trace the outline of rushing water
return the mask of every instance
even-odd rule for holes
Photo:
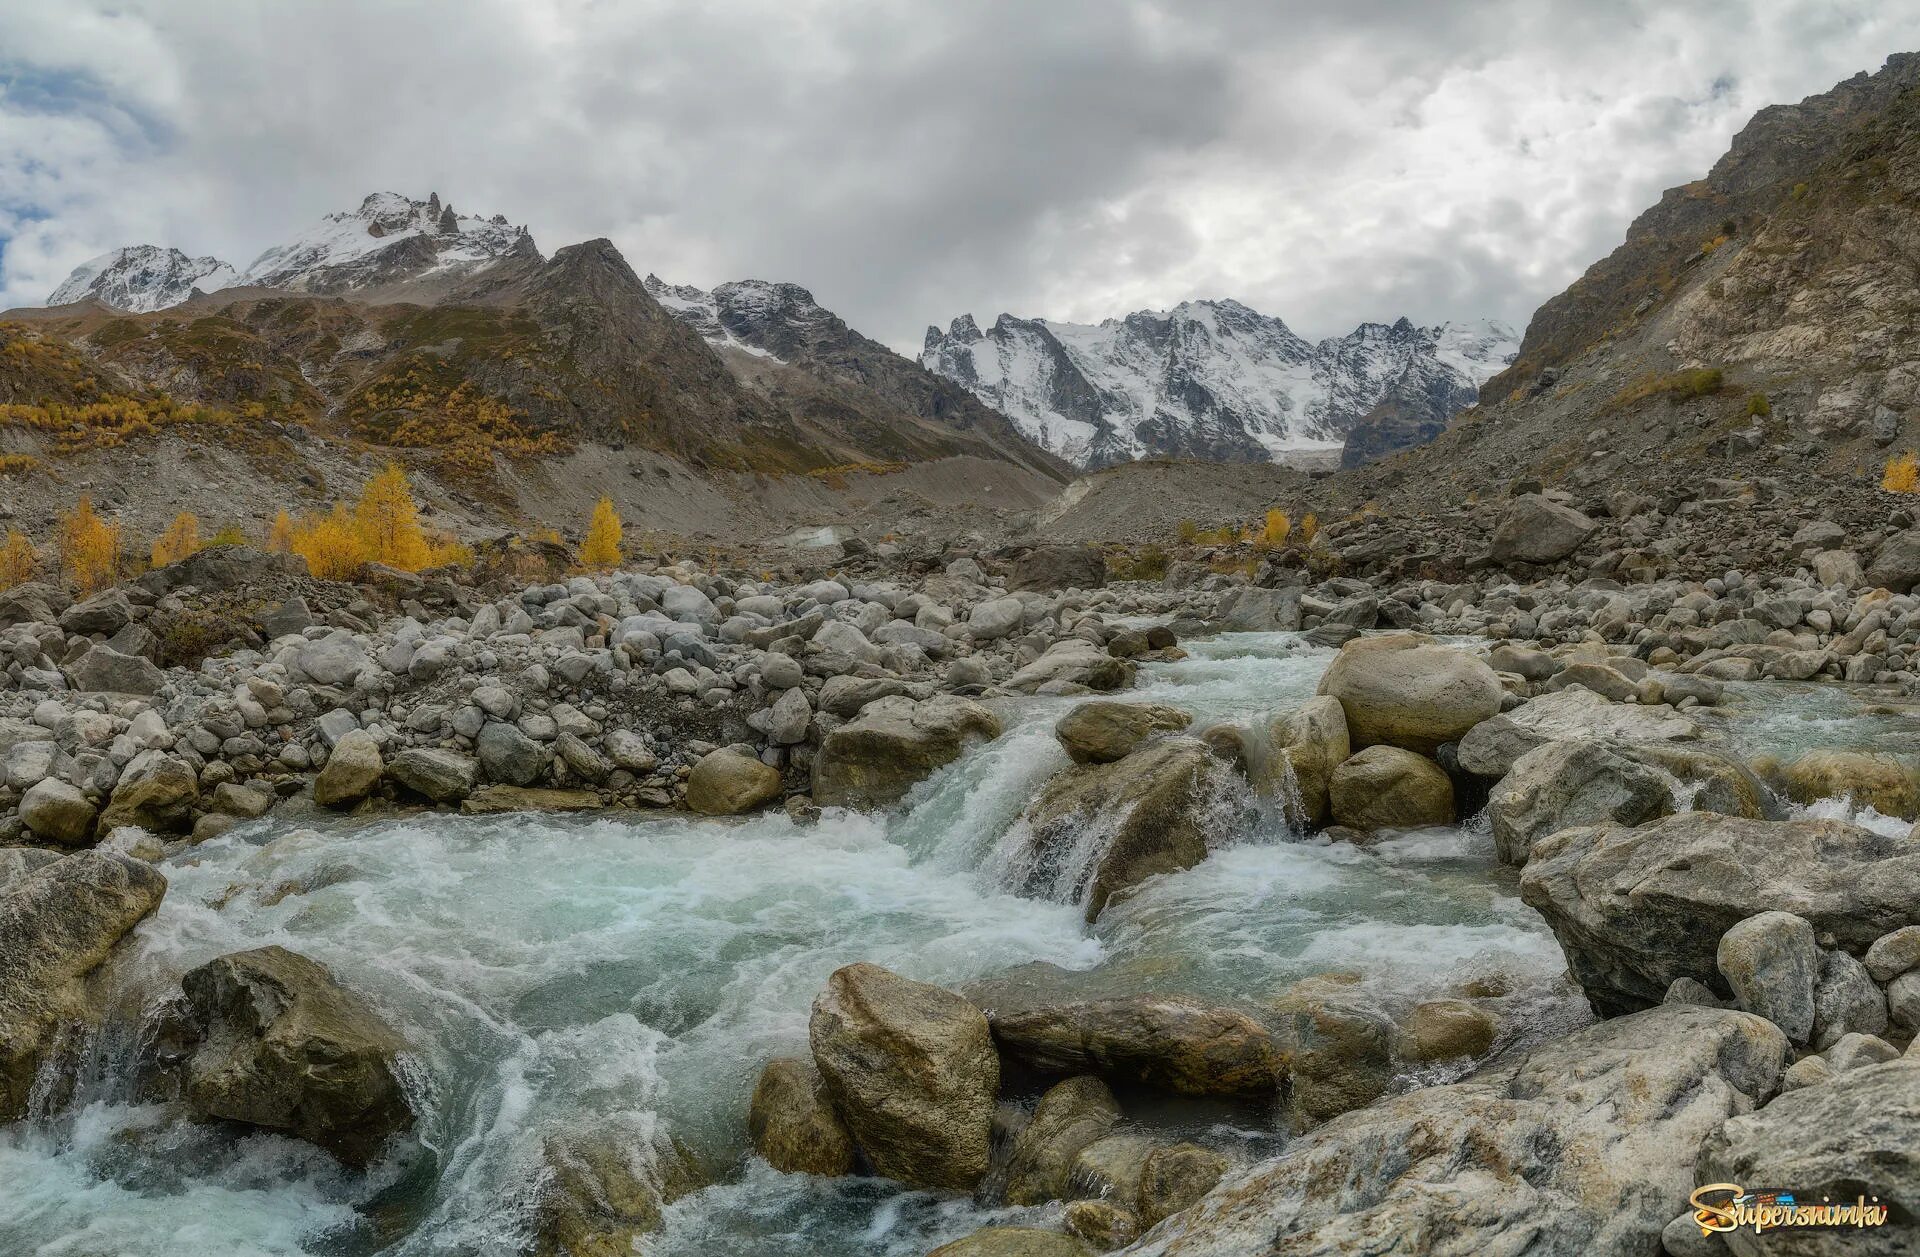
[[[1258,1002],[1307,973],[1354,969],[1390,1004],[1445,991],[1471,976],[1500,978],[1510,1034],[1540,1034],[1584,1015],[1560,981],[1561,955],[1476,828],[1424,830],[1366,849],[1294,838],[1272,809],[1196,869],[1151,881],[1087,928],[1079,905],[1013,896],[1002,841],[1036,787],[1065,763],[1050,725],[1074,700],[1021,700],[1007,705],[1009,732],[928,781],[890,818],[833,813],[805,828],[778,814],[741,822],[426,816],[312,829],[262,821],[200,846],[167,866],[171,889],[120,975],[127,989],[158,991],[185,970],[225,952],[277,943],[327,964],[419,1045],[411,1076],[429,1158],[354,1175],[294,1140],[194,1127],[127,1095],[124,1044],[104,1041],[74,1103],[0,1133],[0,1252],[85,1257],[287,1254],[514,1254],[528,1241],[545,1136],[587,1123],[626,1133],[638,1147],[669,1131],[719,1174],[719,1183],[673,1204],[656,1254],[912,1255],[997,1220],[1050,1218],[1048,1210],[992,1210],[863,1178],[824,1181],[778,1174],[745,1155],[743,1117],[761,1063],[804,1051],[807,1007],[833,968],[866,959],[920,979],[956,986],[1038,961],[1070,971],[1083,991],[1167,990]],[[1237,635],[1194,644],[1189,660],[1151,667],[1138,696],[1181,705],[1205,721],[1259,719],[1307,698],[1332,652],[1305,649],[1290,635]],[[1272,1137],[1217,1121],[1185,1133],[1254,1151]]]

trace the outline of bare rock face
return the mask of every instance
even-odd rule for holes
[[[1845,1071],[1833,1080],[1791,1091],[1757,1112],[1734,1116],[1706,1137],[1694,1175],[1698,1183],[1790,1183],[1799,1201],[1852,1204],[1857,1196],[1875,1197],[1893,1214],[1885,1227],[1779,1231],[1763,1235],[1764,1243],[1749,1245],[1745,1236],[1735,1252],[1888,1256],[1913,1252],[1913,1220],[1920,1215],[1920,1059],[1908,1057]]]
[[[1112,1083],[1153,1088],[1189,1095],[1266,1095],[1276,1090],[1286,1067],[1266,1027],[1247,1013],[1177,995],[1141,995],[1008,1009],[991,1013],[994,1036],[1007,1056],[1042,1074],[1094,1074]]]
[[[970,1191],[986,1172],[1000,1068],[986,1016],[964,999],[946,990],[911,980],[864,962],[837,970],[813,1005],[809,1033],[814,1059],[836,1110],[877,1173],[913,1186]]]
[[[980,704],[953,695],[938,695],[918,703],[904,696],[881,697],[867,704],[857,717],[827,734],[813,762],[813,795],[820,806],[877,807],[897,801],[918,781],[959,757],[969,739],[998,737],[1003,728],[998,718]]]
[[[1504,689],[1487,663],[1465,652],[1441,646],[1421,634],[1396,634],[1353,641],[1344,646],[1321,680],[1318,693],[1338,699],[1344,711],[1353,749],[1359,750],[1379,742],[1428,755],[1445,743],[1457,741],[1477,724],[1500,714]]]
[[[408,1046],[396,1031],[338,983],[324,966],[276,945],[221,957],[183,976],[188,1025],[197,1043],[186,1064],[185,1093],[189,1105],[203,1117],[241,1122],[286,1133],[321,1146],[349,1166],[369,1165],[391,1138],[412,1128],[415,1118],[399,1079],[395,1060]]]
[[[144,862],[96,851],[86,851],[47,861],[19,859],[20,872],[0,885],[0,1121],[15,1120],[23,1114],[36,1073],[62,1025],[88,1016],[84,979],[106,961],[120,940],[158,907],[168,887],[163,874]]]
[[[1702,1145],[1729,1119],[1748,1113],[1774,1093],[1790,1052],[1784,1035],[1761,1018],[1733,1011],[1671,1005],[1589,1027],[1452,1085],[1417,1089],[1347,1114],[1294,1141],[1282,1155],[1228,1179],[1171,1225],[1159,1227],[1131,1251],[1143,1257],[1238,1257],[1283,1251],[1291,1257],[1351,1257],[1417,1236],[1418,1251],[1444,1257],[1526,1252],[1531,1257],[1655,1254],[1662,1229],[1684,1210]]]
[[[1789,910],[1850,954],[1863,954],[1879,937],[1920,920],[1920,856],[1909,843],[1834,820],[1762,821],[1687,811],[1635,827],[1608,824],[1562,830],[1536,842],[1521,879],[1521,897],[1545,916],[1567,956],[1570,968],[1598,1012],[1609,1015],[1657,1004],[1676,978],[1690,977],[1725,997],[1731,992],[1716,963],[1721,937],[1739,921],[1773,909]]]

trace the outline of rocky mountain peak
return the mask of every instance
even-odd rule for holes
[[[191,258],[178,249],[139,245],[112,250],[81,265],[48,297],[48,305],[61,305],[92,299],[121,310],[143,313],[171,306],[188,299],[195,291],[214,292],[240,282],[240,275],[231,265],[212,256]]]

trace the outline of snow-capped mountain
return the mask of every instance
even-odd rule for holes
[[[180,250],[140,244],[113,250],[80,265],[48,299],[50,305],[66,304],[94,297],[112,307],[142,314],[186,301],[195,288],[208,293],[240,283],[240,275],[231,265],[213,257],[190,258]]]
[[[752,280],[724,283],[709,292],[689,285],[672,285],[649,273],[644,282],[649,294],[714,346],[736,348],[755,355],[785,360],[813,333],[829,330],[837,318],[818,304],[810,292],[798,285]],[[775,344],[787,347],[786,355],[775,350]]]
[[[1276,319],[1229,300],[1185,302],[1169,311],[1144,311],[1090,325],[1002,316],[984,333],[969,314],[954,319],[946,333],[929,327],[920,361],[928,370],[954,381],[1012,419],[1030,439],[1081,467],[1097,467],[1155,454],[1258,462],[1293,451],[1337,449],[1353,426],[1389,394],[1428,408],[1442,421],[1474,402],[1479,384],[1503,367],[1517,350],[1518,335],[1495,321],[1419,328],[1409,321],[1364,324],[1345,336],[1310,343]]]
[[[118,309],[144,313],[181,303],[197,287],[204,292],[244,285],[333,294],[422,279],[464,277],[510,257],[540,257],[528,231],[498,215],[488,218],[458,214],[435,194],[420,202],[392,193],[374,193],[354,211],[332,214],[293,240],[265,251],[243,273],[215,258],[188,259],[177,250],[143,246],[117,250],[81,266],[49,297],[49,304],[63,304],[92,297]]]

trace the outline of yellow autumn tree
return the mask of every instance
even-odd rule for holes
[[[183,511],[178,514],[164,533],[154,542],[151,553],[152,566],[158,568],[180,561],[197,552],[201,547],[197,517],[190,512]]]
[[[295,525],[289,513],[283,508],[277,514],[270,527],[267,539],[267,549],[272,552],[281,553],[292,552],[295,533]]]
[[[37,554],[27,536],[15,528],[9,528],[4,541],[0,543],[0,591],[24,583],[33,577],[37,564]]]
[[[290,549],[304,560],[313,577],[328,580],[346,580],[357,574],[366,560],[355,518],[341,502],[328,514],[307,519],[293,526]]]
[[[605,569],[615,567],[621,560],[621,544],[624,526],[609,496],[603,496],[595,507],[579,555],[579,561],[582,567],[590,569]]]
[[[398,465],[391,464],[366,484],[354,509],[354,527],[365,559],[411,572],[420,570],[428,564],[429,549],[405,473]]]
[[[94,510],[90,496],[82,495],[72,512],[62,518],[58,542],[61,570],[82,594],[88,594],[112,582],[118,571],[120,556],[120,527],[101,518]]]
[[[1255,544],[1263,549],[1279,549],[1285,546],[1292,529],[1292,522],[1287,512],[1277,507],[1267,510],[1259,535],[1255,539]]]
[[[1303,517],[1298,526],[1298,540],[1302,546],[1311,546],[1315,538],[1318,534],[1320,525],[1316,514],[1310,512]]]

